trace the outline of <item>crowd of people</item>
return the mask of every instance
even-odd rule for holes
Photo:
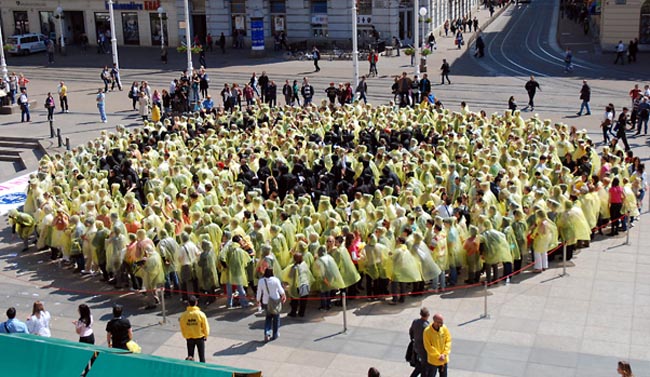
[[[122,126],[65,154],[42,158],[38,173],[31,176],[24,212],[12,211],[8,216],[25,243],[36,229],[38,249],[49,249],[53,260],[61,257],[79,273],[96,275],[119,288],[147,289],[150,307],[154,307],[164,286],[165,295],[180,293],[182,301],[197,293],[208,305],[224,292],[227,306],[250,306],[261,278],[278,277],[292,302],[290,316],[304,316],[307,296],[318,294],[321,310],[330,310],[336,291],[377,300],[390,296],[392,305],[405,301],[406,295],[445,289],[462,283],[493,282],[533,260],[535,273],[548,269],[547,253],[565,241],[569,260],[576,248],[585,247],[611,218],[610,236],[628,228],[624,215],[635,221],[647,186],[643,163],[629,151],[605,147],[600,157],[586,132],[534,117],[525,121],[517,110],[503,115],[468,112],[458,113],[425,105],[408,108],[366,105],[360,102],[335,108],[325,101],[302,108],[261,106],[167,118],[162,122],[145,121],[142,129],[128,130]]]

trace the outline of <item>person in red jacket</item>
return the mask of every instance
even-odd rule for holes
[[[368,77],[373,76],[377,77],[377,66],[378,56],[377,51],[373,50],[369,53],[368,58],[368,60],[370,64],[369,73]]]

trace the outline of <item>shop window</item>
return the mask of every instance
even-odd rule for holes
[[[161,45],[161,19],[158,13],[150,13],[150,23],[151,37],[152,45]],[[169,45],[169,42],[167,26],[167,17],[166,13],[162,13],[162,27],[165,45]]]
[[[315,26],[317,25],[312,25],[312,29],[313,37],[316,38],[327,38],[328,36],[328,30],[327,25],[323,25]]]
[[[101,34],[104,34],[107,40],[111,40],[110,33],[110,17],[109,13],[95,13],[95,18],[96,36],[98,40]]]
[[[247,35],[246,34],[246,16],[244,15],[233,15],[232,18],[232,29],[233,35],[235,35],[235,31],[237,31],[237,35],[242,37]]]
[[[277,33],[284,32],[286,33],[286,19],[284,15],[272,15],[272,25],[271,23],[272,31],[273,36]]]
[[[134,12],[129,12],[127,13],[122,13],[122,22],[123,32],[124,44],[131,45],[140,45],[139,35],[138,14]]]
[[[41,33],[51,39],[56,39],[56,31],[54,21],[54,13],[46,11],[39,12],[40,20]]]
[[[27,11],[14,11],[15,30],[15,34],[26,34],[30,32],[29,24],[28,15]]]

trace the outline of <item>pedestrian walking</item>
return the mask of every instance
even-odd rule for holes
[[[444,324],[443,317],[439,314],[433,315],[433,322],[423,331],[423,344],[427,354],[427,363],[425,366],[425,376],[430,377],[435,377],[439,373],[440,377],[447,377],[447,372],[452,342],[452,338],[448,329]]]
[[[199,63],[201,67],[206,68],[207,68],[205,50],[203,46],[199,44],[197,47],[199,48]]]
[[[225,54],[226,50],[225,49],[226,43],[226,39],[224,34],[223,31],[220,35],[219,40],[219,46],[223,54]]]
[[[629,109],[627,107],[623,107],[622,111],[619,115],[615,128],[615,132],[616,138],[613,146],[615,147],[619,139],[623,144],[626,152],[630,150],[626,135],[626,125],[629,123],[628,114]]]
[[[47,119],[48,121],[52,121],[55,108],[55,102],[51,92],[48,92],[47,96],[45,100],[44,106],[47,110]]]
[[[264,273],[264,277],[259,280],[256,298],[260,305],[266,311],[264,331],[264,341],[274,340],[279,337],[280,317],[281,306],[286,300],[285,292],[279,279],[273,275],[273,268],[267,268]]]
[[[564,55],[564,59],[565,67],[564,72],[566,73],[572,71],[573,69],[572,61],[572,57],[573,57],[571,49],[567,48]]]
[[[609,105],[607,106],[606,106],[604,115],[600,126],[602,130],[603,140],[604,145],[608,145],[609,143],[609,132],[611,127],[613,123],[613,118],[614,116],[613,111]]]
[[[79,319],[72,322],[74,324],[76,333],[79,335],[79,343],[95,344],[94,332],[92,328],[93,322],[93,318],[91,314],[90,308],[85,304],[79,304],[78,309]]]
[[[27,89],[21,89],[21,93],[18,99],[18,103],[20,107],[21,111],[21,122],[31,122],[29,107],[30,107],[29,100],[26,90]]]
[[[58,94],[59,96],[61,111],[63,113],[67,113],[69,112],[67,91],[68,91],[68,89],[64,81],[61,81],[57,89]]]
[[[586,108],[586,115],[591,115],[590,105],[589,105],[591,93],[591,90],[586,80],[583,80],[583,84],[581,89],[580,92],[580,100],[582,100],[580,111],[576,113],[578,114],[576,115],[581,116],[584,109],[585,111]]]
[[[638,42],[639,44],[638,38],[634,38],[636,39],[630,41],[628,47],[628,63],[636,62],[636,56],[638,52]]]
[[[396,56],[399,57],[400,55],[400,49],[402,46],[401,41],[395,36],[393,36],[393,48],[396,52]]]
[[[54,62],[54,56],[55,48],[53,40],[52,41],[51,39],[47,41],[47,46],[48,64],[53,64]]]
[[[202,312],[198,306],[198,300],[196,296],[193,295],[188,298],[188,305],[185,312],[181,314],[179,319],[182,336],[186,339],[187,351],[187,360],[194,360],[195,348],[198,352],[199,361],[205,364],[205,342],[206,342],[210,332],[210,327],[206,315]]]
[[[530,108],[530,111],[534,111],[534,98],[537,90],[541,90],[541,88],[539,84],[535,79],[533,75],[531,75],[529,81],[525,84],[525,88],[528,94],[529,100],[528,105],[526,109]]]
[[[167,64],[168,62],[168,51],[167,46],[163,46],[161,49],[161,60],[163,64]]]
[[[285,84],[283,85],[282,92],[283,95],[285,100],[285,105],[290,106],[294,105],[293,104],[293,90],[291,85],[289,82],[289,80],[285,80]]]
[[[484,52],[485,44],[483,40],[482,33],[479,32],[475,44],[475,51],[476,49],[474,56],[480,58],[484,57]]]
[[[367,104],[367,88],[366,77],[362,76],[360,81],[355,90],[356,93],[358,93],[358,99],[364,101],[364,104]]]
[[[40,301],[35,301],[33,305],[32,315],[28,318],[26,323],[29,333],[45,337],[50,337],[51,335],[50,324],[51,316],[49,312],[44,309],[44,304]]]
[[[320,59],[320,53],[317,47],[314,45],[312,49],[312,55],[313,63],[315,68],[315,72],[319,72],[320,70],[318,63]]]
[[[648,97],[644,97],[639,104],[637,126],[637,131],[635,136],[640,135],[642,126],[644,125],[644,134],[647,134],[648,128],[648,123],[650,116],[650,100]]]
[[[443,59],[443,62],[440,69],[441,69],[441,79],[442,77],[441,85],[444,85],[446,77],[448,84],[451,84],[450,80],[448,74],[449,76],[450,71],[450,67],[446,59]]]
[[[102,70],[100,74],[100,78],[102,81],[104,85],[104,92],[108,92],[108,86],[111,81],[111,77],[110,72],[107,65]]]
[[[463,35],[461,30],[458,30],[456,34],[455,41],[455,43],[458,49],[461,49],[464,44],[464,42]]]
[[[616,58],[613,64],[617,64],[620,59],[622,65],[626,64],[625,63],[625,53],[626,49],[624,44],[623,44],[622,40],[620,40],[616,47]]]
[[[122,317],[123,313],[123,307],[119,304],[115,304],[112,309],[113,317],[107,324],[106,328],[107,338],[107,344],[109,348],[116,348],[128,350],[127,343],[133,339],[133,334],[131,325],[129,320]]]
[[[8,334],[13,333],[21,333],[28,334],[29,332],[26,324],[19,320],[15,319],[16,315],[16,309],[13,307],[9,307],[6,312],[7,320],[4,322],[0,323],[0,333],[4,333]]]
[[[100,117],[102,123],[106,123],[107,119],[105,109],[105,94],[101,88],[99,88],[96,97],[96,101]]]
[[[368,56],[369,66],[369,72],[368,77],[372,76],[376,77],[378,73],[377,69],[378,55],[376,51],[372,49]]]
[[[114,63],[110,71],[111,79],[112,83],[111,86],[111,90],[112,92],[117,84],[119,91],[122,91],[122,85],[120,75],[120,71],[116,63]]]
[[[430,312],[426,307],[422,307],[420,311],[420,318],[414,320],[409,329],[409,337],[412,344],[412,356],[411,365],[415,368],[409,377],[416,377],[420,375],[426,377],[425,372],[425,367],[427,364],[427,353],[424,347],[423,338],[424,331],[429,325]]]

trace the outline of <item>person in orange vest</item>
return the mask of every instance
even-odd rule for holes
[[[369,76],[377,76],[377,67],[378,55],[376,51],[372,50],[368,56],[368,60],[370,64],[369,73],[368,77]]]

